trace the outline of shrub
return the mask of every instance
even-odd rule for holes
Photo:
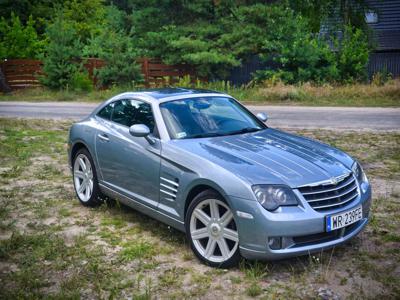
[[[70,82],[70,88],[78,92],[89,92],[93,90],[93,85],[92,81],[89,77],[89,73],[85,70],[83,71],[78,71],[72,75]]]
[[[108,32],[107,34],[103,34],[98,38],[97,42],[101,45],[102,49],[98,56],[106,62],[105,66],[99,69],[95,70],[95,72],[100,84],[108,86],[114,84],[124,85],[129,84],[134,84],[142,81],[142,76],[140,67],[137,62],[137,52],[133,45],[133,40],[117,32]]]
[[[262,58],[267,62],[270,67],[266,69],[257,71],[254,75],[257,82],[267,80],[274,82],[294,83],[310,81],[320,83],[337,80],[338,76],[338,71],[336,66],[335,55],[330,48],[327,42],[310,33],[308,21],[300,16],[296,16],[292,10],[283,8],[278,6],[270,14],[271,18],[276,21],[276,18],[283,21],[271,25],[273,31],[266,36],[260,50]]]
[[[18,16],[15,16],[13,12],[9,21],[3,18],[0,21],[0,58],[37,58],[42,51],[43,51],[44,41],[40,39],[34,27],[35,23],[31,15],[28,20],[26,26],[23,26]]]
[[[43,60],[44,65],[43,70],[46,75],[41,78],[42,83],[52,89],[69,88],[74,76],[81,71],[82,67],[80,62],[81,48],[81,44],[75,30],[63,18],[60,13],[55,19],[53,24],[48,27],[46,34],[49,40],[49,42],[45,49],[45,53]]]
[[[337,57],[338,67],[340,79],[343,82],[364,81],[367,77],[367,71],[366,67],[368,62],[370,49],[367,35],[361,30],[347,25],[344,30],[343,39],[337,41],[338,48]]]
[[[382,71],[377,72],[373,74],[371,82],[371,84],[378,86],[382,86],[384,85],[391,80],[392,80],[392,74],[389,72],[388,71],[386,66]]]

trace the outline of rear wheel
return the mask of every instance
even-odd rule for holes
[[[231,267],[237,264],[240,258],[239,249],[239,237],[232,211],[223,198],[217,193],[212,190],[206,190],[195,197],[189,206],[186,218],[186,230],[187,236],[190,241],[192,249],[198,258],[210,266],[224,268]]]
[[[73,163],[73,179],[75,191],[78,198],[81,203],[86,206],[98,206],[101,202],[101,193],[98,185],[97,176],[94,164],[91,156],[87,149],[83,148],[78,150],[74,158]]]

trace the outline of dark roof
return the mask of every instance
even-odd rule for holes
[[[162,88],[158,89],[149,89],[137,91],[139,92],[147,94],[152,97],[156,99],[161,99],[163,98],[176,96],[185,95],[208,93],[221,93],[212,90],[198,89],[176,88]]]

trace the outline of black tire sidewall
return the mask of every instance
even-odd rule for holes
[[[96,168],[94,163],[92,157],[87,149],[83,148],[79,150],[78,150],[73,159],[72,167],[73,179],[74,190],[77,197],[81,204],[85,206],[93,207],[97,206],[101,204],[101,200],[100,198],[101,194],[100,189],[98,185],[98,182]],[[81,154],[85,155],[88,159],[91,165],[93,174],[93,189],[92,194],[89,200],[85,202],[80,199],[75,186],[74,169],[76,158]]]
[[[222,197],[216,192],[210,189],[202,192],[197,195],[190,203],[186,214],[185,221],[186,236],[190,244],[192,250],[199,259],[200,260],[207,265],[218,268],[230,268],[238,265],[240,258],[240,251],[238,246],[233,256],[227,260],[221,263],[213,262],[205,258],[199,253],[194,245],[190,232],[190,221],[192,213],[196,206],[201,202],[208,199],[217,199],[223,202],[232,210],[232,209],[223,197]]]

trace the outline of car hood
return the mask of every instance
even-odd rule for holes
[[[270,128],[256,132],[244,134],[210,138],[179,140],[173,140],[174,144],[186,152],[209,161],[233,173],[237,176],[253,184],[286,184],[293,188],[330,179],[350,172],[354,160],[343,152],[337,149],[316,141],[277,130]]]

